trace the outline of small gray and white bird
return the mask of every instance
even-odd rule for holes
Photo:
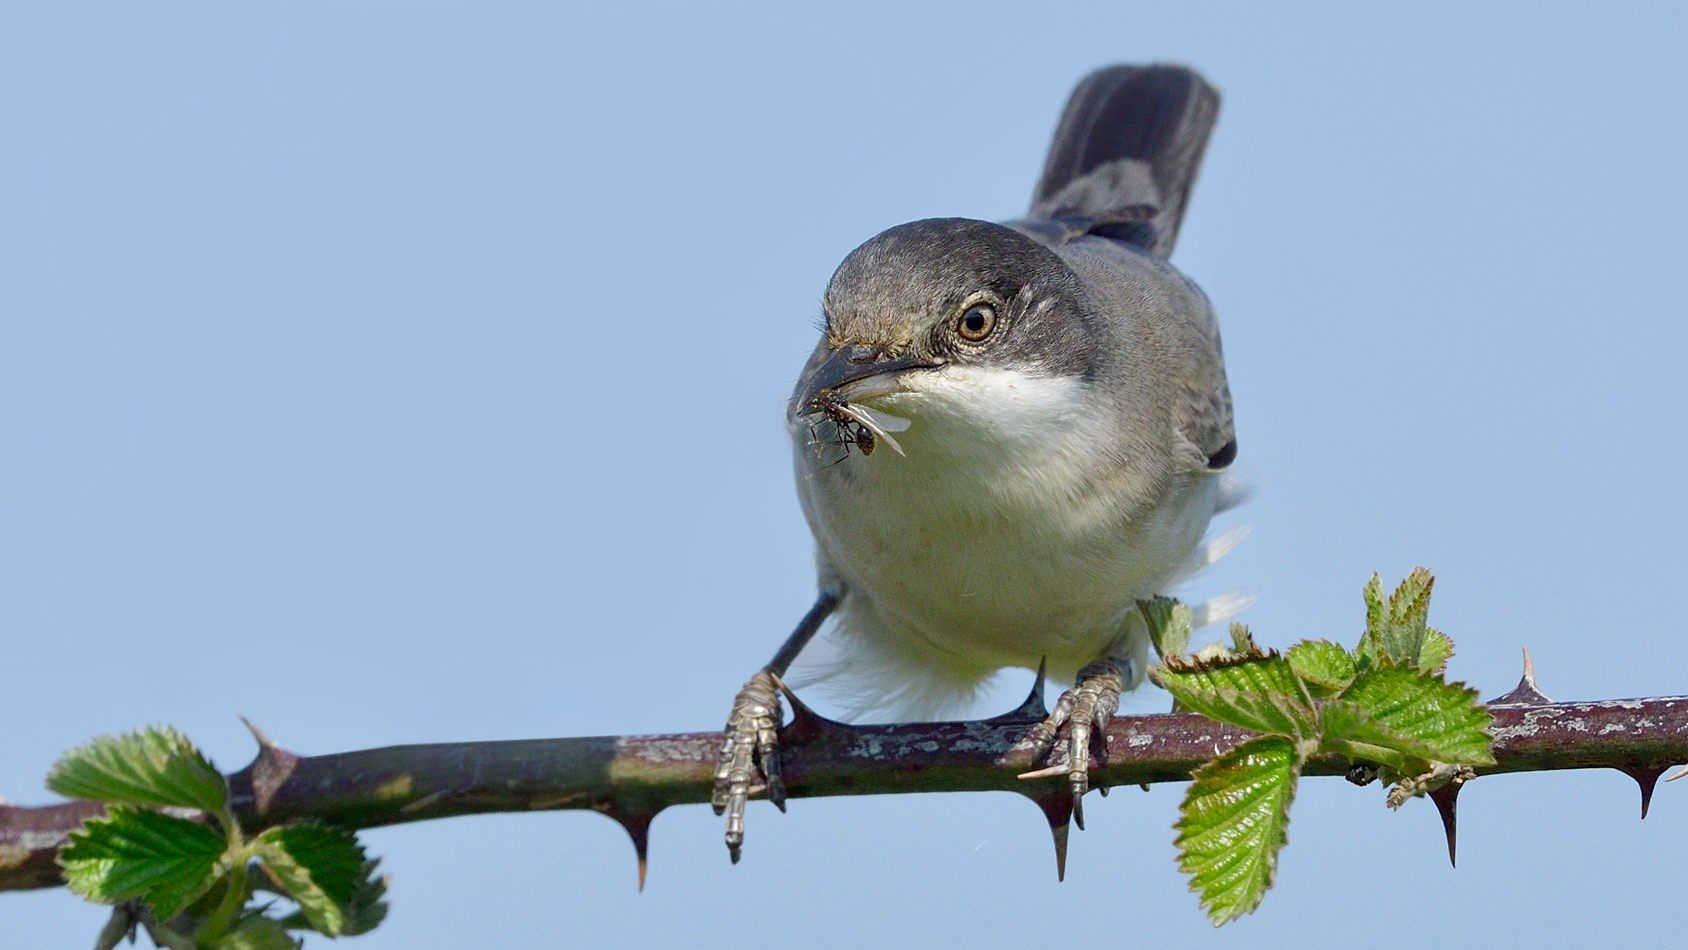
[[[1068,774],[1078,807],[1087,788],[1090,738],[1117,709],[1119,693],[1141,682],[1149,640],[1136,601],[1165,592],[1215,555],[1201,543],[1212,516],[1228,504],[1220,476],[1238,453],[1218,325],[1204,293],[1167,262],[1218,108],[1218,92],[1187,68],[1117,66],[1083,79],[1064,112],[1027,218],[1002,224],[955,218],[917,221],[882,232],[845,257],[824,296],[825,329],[788,405],[799,496],[817,545],[820,598],[776,657],[741,690],[728,723],[716,776],[715,808],[728,814],[727,845],[738,860],[745,798],[763,789],[784,808],[775,730],[781,717],[779,679],[830,615],[834,655],[821,672],[853,689],[857,710],[928,719],[955,709],[1001,668],[1047,666],[1051,676],[1075,683],[1031,738],[1052,752],[1045,774]],[[1072,721],[1065,748],[1053,748],[1058,727]]]

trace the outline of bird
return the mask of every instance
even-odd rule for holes
[[[1219,108],[1219,92],[1190,67],[1158,64],[1101,68],[1079,82],[1062,114],[1026,218],[999,223],[963,218],[924,219],[889,228],[847,254],[823,294],[823,329],[787,407],[799,500],[816,545],[818,599],[774,657],[735,697],[714,774],[713,808],[727,817],[726,841],[733,863],[741,857],[745,800],[762,791],[784,811],[778,743],[782,678],[828,619],[834,655],[819,671],[854,692],[853,712],[929,719],[960,707],[998,670],[1024,666],[1073,684],[1027,738],[1048,765],[1027,776],[1068,775],[1081,829],[1092,740],[1145,675],[1150,634],[1137,602],[1166,592],[1220,552],[1202,543],[1213,515],[1235,503],[1239,493],[1225,476],[1239,452],[1218,324],[1205,293],[1168,262]],[[1198,623],[1221,620],[1222,604],[1198,612]]]

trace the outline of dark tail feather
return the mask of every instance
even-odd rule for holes
[[[1143,67],[1115,66],[1092,73],[1077,86],[1061,118],[1045,168],[1033,196],[1031,218],[1083,219],[1087,231],[1133,243],[1163,257],[1169,256],[1219,108],[1219,93],[1192,70],[1180,66],[1156,65]]]

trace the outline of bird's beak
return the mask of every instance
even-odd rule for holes
[[[796,402],[797,414],[801,416],[824,411],[824,404],[833,396],[844,395],[846,401],[857,401],[898,391],[902,388],[894,376],[910,370],[936,368],[940,362],[910,356],[892,357],[879,346],[860,344],[848,344],[841,347],[804,379],[799,398]],[[878,383],[853,386],[848,394],[839,393],[839,389],[871,379]]]

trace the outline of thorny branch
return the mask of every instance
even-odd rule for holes
[[[574,738],[402,746],[310,757],[295,756],[256,731],[261,753],[249,767],[229,777],[232,802],[241,826],[256,830],[292,819],[313,818],[355,829],[478,813],[590,808],[616,819],[628,830],[638,851],[642,881],[649,821],[665,806],[708,802],[721,733]],[[1025,794],[1042,808],[1055,834],[1058,862],[1062,861],[1072,802],[1064,777],[1025,783],[1015,777],[1034,763],[1024,739],[1044,714],[1040,688],[1010,714],[982,721],[853,726],[827,721],[801,706],[780,734],[789,798],[923,792],[1007,790]],[[1582,768],[1615,768],[1635,778],[1641,786],[1643,818],[1657,777],[1670,766],[1688,761],[1688,696],[1555,704],[1537,692],[1529,666],[1518,689],[1492,702],[1495,765],[1479,774]],[[1253,735],[1189,713],[1115,717],[1109,724],[1090,775],[1093,788],[1187,780],[1194,769]],[[103,809],[96,803],[75,801],[40,807],[0,805],[0,890],[26,890],[63,884],[54,856],[69,832]],[[1452,783],[1431,794],[1447,825],[1452,858],[1454,803],[1460,785]],[[1350,774],[1350,763],[1331,755],[1308,764],[1307,775]]]

